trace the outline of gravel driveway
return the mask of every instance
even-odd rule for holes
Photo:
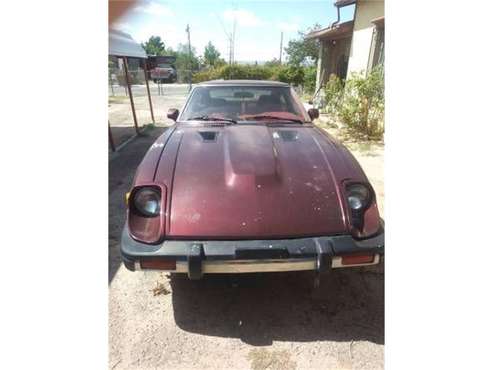
[[[243,275],[236,277],[227,275],[210,276],[200,281],[191,281],[152,271],[134,273],[126,270],[120,263],[118,245],[124,218],[124,194],[129,189],[134,172],[146,150],[164,129],[159,127],[147,132],[147,136],[130,143],[110,164],[109,184],[109,365],[111,369],[357,369],[383,369],[384,335],[384,275],[356,270],[336,270],[322,280],[321,288],[313,289],[313,273],[280,273]]]

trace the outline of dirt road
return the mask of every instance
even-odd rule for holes
[[[109,369],[348,369],[383,369],[384,313],[384,277],[380,274],[355,270],[335,271],[323,279],[321,287],[315,291],[312,287],[313,273],[246,275],[236,278],[229,276],[214,276],[198,281],[170,277],[160,272],[129,272],[121,265],[118,250],[119,237],[124,220],[123,198],[131,183],[133,174],[146,149],[164,129],[156,128],[145,137],[130,143],[110,164],[109,201]]]

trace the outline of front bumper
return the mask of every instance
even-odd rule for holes
[[[371,238],[359,241],[354,239],[349,235],[327,236],[291,239],[219,241],[167,240],[160,244],[150,245],[138,242],[130,237],[127,226],[124,227],[121,240],[121,253],[123,261],[128,270],[141,270],[141,261],[162,259],[168,261],[176,262],[176,268],[163,270],[174,273],[187,273],[191,279],[200,279],[204,273],[246,273],[313,270],[323,272],[333,268],[374,265],[379,263],[384,253],[384,235],[383,228],[381,233]],[[374,254],[373,260],[367,263],[344,265],[341,257],[347,255],[363,254]]]

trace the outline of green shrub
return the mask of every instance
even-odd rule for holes
[[[335,74],[331,74],[327,83],[324,90],[325,94],[326,108],[326,112],[337,116],[340,110],[344,94],[344,85],[341,79]]]
[[[285,82],[296,85],[302,85],[305,81],[305,75],[304,68],[302,67],[283,65],[270,65],[266,66],[252,65],[241,65],[236,64],[232,65],[224,65],[219,67],[215,67],[207,69],[194,73],[192,80],[195,83],[216,79],[237,79],[260,80],[275,80]]]
[[[271,79],[292,84],[297,85],[302,85],[304,80],[304,71],[302,67],[290,65],[283,65],[278,67],[275,71]]]
[[[305,69],[303,85],[304,89],[307,93],[313,94],[315,92],[316,82],[317,69],[314,65],[310,67],[306,67]]]
[[[192,78],[192,82],[195,83],[206,81],[214,80],[222,78],[221,75],[221,71],[223,67],[218,67],[216,68],[210,68],[202,70],[193,74]]]
[[[341,80],[335,75],[331,76],[325,88],[325,95],[327,103],[327,112],[337,116],[345,124],[347,128],[355,133],[364,135],[368,139],[380,139],[384,131],[384,76],[381,68],[374,68],[366,77],[360,74],[352,74],[346,82],[344,87]]]

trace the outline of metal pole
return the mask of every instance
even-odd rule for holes
[[[114,93],[113,82],[111,70],[109,68],[109,81],[111,88],[112,96],[114,96]]]
[[[126,82],[128,89],[132,111],[136,133],[139,134],[139,131],[137,119],[135,109],[133,98],[128,70],[128,62],[127,57],[123,57],[124,63],[124,68],[125,72]]]
[[[189,57],[189,92],[191,89],[192,69],[192,62],[191,51],[190,32],[190,28],[188,24],[187,25],[186,31],[188,35],[188,39]]]
[[[148,61],[144,60],[144,71],[145,79],[147,90],[148,97],[152,122],[155,123],[155,118],[154,118],[152,102],[151,97],[148,80],[147,71],[148,69],[147,62]]]
[[[109,140],[112,151],[114,152],[116,151],[114,142],[112,134],[109,119],[108,122],[109,136]]]
[[[282,64],[282,55],[283,39],[283,32],[281,32],[280,50],[279,59],[279,63]]]
[[[231,45],[232,53],[232,62],[234,65],[235,61],[235,43],[236,25],[236,12],[233,25],[232,38],[232,47]]]

